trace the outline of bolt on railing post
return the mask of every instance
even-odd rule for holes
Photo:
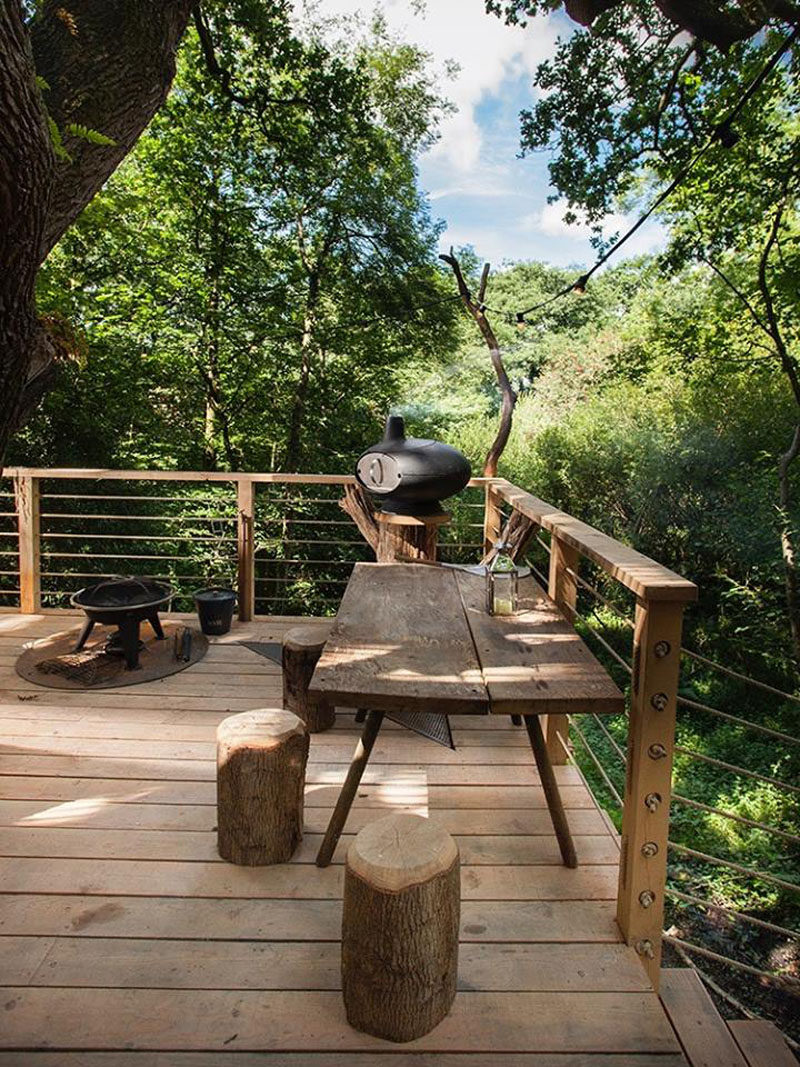
[[[485,487],[483,544],[484,556],[492,550],[502,531],[501,497],[493,488],[492,484],[488,483]]]
[[[20,608],[21,613],[38,613],[41,609],[41,569],[40,556],[41,534],[40,511],[40,479],[27,475],[15,475],[14,480],[14,487],[18,525],[18,545]]]
[[[551,540],[548,585],[548,595],[570,620],[577,603],[577,584],[574,575],[578,573],[580,558],[579,551],[553,534]],[[559,740],[558,734],[567,743],[569,731],[569,721],[565,715],[547,715],[546,737],[548,750],[552,764],[563,764],[567,763],[567,752]]]
[[[636,608],[632,682],[617,910],[617,921],[626,942],[634,947],[640,956],[654,987],[658,989],[666,878],[672,767],[675,737],[677,694],[679,675],[683,603],[639,599]]]
[[[241,622],[251,621],[254,615],[255,595],[254,507],[254,483],[252,479],[241,475],[237,480],[237,569],[238,591],[238,617]]]

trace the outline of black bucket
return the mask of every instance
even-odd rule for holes
[[[194,598],[202,632],[207,635],[222,635],[228,633],[231,627],[236,599],[236,593],[230,589],[213,587],[199,591],[194,594]]]

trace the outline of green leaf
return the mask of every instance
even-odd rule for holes
[[[47,121],[54,150],[57,158],[64,162],[72,162],[72,158],[64,147],[61,134],[55,121],[48,114]]]
[[[100,146],[112,146],[116,145],[115,140],[95,130],[78,123],[68,123],[65,128],[65,131],[72,136],[82,139],[92,144]]]

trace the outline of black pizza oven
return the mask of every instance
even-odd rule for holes
[[[428,439],[406,438],[403,417],[390,415],[387,420],[383,439],[363,453],[356,465],[356,479],[380,504],[384,512],[405,515],[424,516],[442,512],[441,499],[451,496],[464,488],[471,476],[470,464],[464,455],[449,445]]]

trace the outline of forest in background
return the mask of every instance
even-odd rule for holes
[[[57,384],[8,450],[9,465],[349,472],[359,452],[377,438],[387,410],[401,411],[414,434],[444,438],[466,451],[477,474],[497,424],[500,397],[486,349],[456,300],[453,278],[437,259],[438,226],[417,186],[415,159],[432,141],[449,104],[423,53],[390,35],[379,18],[359,29],[311,26],[276,51],[221,22],[213,27],[220,55],[241,86],[268,84],[283,102],[254,111],[237,103],[203,62],[203,43],[193,31],[187,36],[173,93],[132,153],[52,253],[39,278],[39,309],[64,341]],[[792,373],[800,328],[797,301],[800,255],[796,208],[798,156],[796,85],[788,67],[771,79],[758,103],[738,117],[735,143],[714,145],[661,212],[670,240],[662,255],[614,262],[580,294],[572,293],[515,328],[515,312],[549,297],[584,271],[531,262],[494,267],[486,298],[519,403],[500,474],[686,575],[703,591],[687,620],[687,646],[758,679],[797,695],[797,608],[787,576],[800,518],[797,467],[790,456],[799,403]],[[662,107],[648,174],[620,151],[637,136],[633,105],[626,123],[609,104],[616,82],[590,63],[598,94],[577,93],[575,64],[588,61],[575,44],[540,75],[549,92],[522,123],[528,149],[552,146],[556,187],[593,220],[611,203],[641,204],[695,144],[685,130],[708,128],[775,47],[778,34],[768,32],[717,57],[705,55],[676,69],[676,104]],[[678,830],[699,849],[797,879],[798,792],[726,775],[715,766],[678,759],[676,787],[689,796],[784,831],[786,839],[693,810],[677,809]],[[681,745],[778,780],[796,783],[800,763],[794,750],[690,713],[682,716]],[[797,924],[795,894],[704,865],[677,862],[674,883],[778,924]],[[698,669],[686,674],[684,694],[798,738],[797,705]],[[749,940],[714,917],[675,907],[671,921],[729,952],[773,971],[798,975],[796,947],[757,928]],[[653,69],[672,71],[675,44],[656,33],[657,54],[633,45],[619,19],[593,38],[617,80],[613,49],[627,48],[626,87],[643,113]],[[611,603],[596,614],[607,640],[622,654],[631,639],[613,609],[630,610],[608,582],[600,586]],[[594,161],[585,147],[603,121],[602,100],[620,127],[602,126],[612,150]],[[473,287],[482,265],[468,248],[458,252]],[[297,610],[316,609],[315,591],[307,582],[298,593]],[[594,742],[613,759],[613,743],[595,730]],[[611,730],[622,743],[624,723]]]

